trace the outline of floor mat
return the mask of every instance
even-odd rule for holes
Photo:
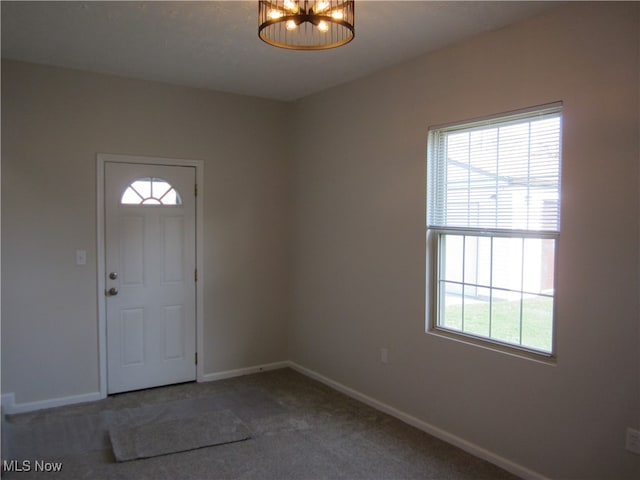
[[[204,447],[242,441],[250,438],[249,430],[240,419],[228,410],[224,410],[192,417],[161,422],[154,422],[143,425],[113,427],[109,430],[110,438],[115,458],[119,462],[152,457],[191,450]]]

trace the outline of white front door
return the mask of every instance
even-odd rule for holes
[[[114,393],[195,380],[196,366],[195,207],[195,167],[105,162],[105,275],[107,350],[107,393]]]

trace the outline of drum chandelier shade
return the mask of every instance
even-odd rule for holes
[[[259,0],[259,26],[258,35],[262,40],[271,45],[283,48],[299,50],[318,50],[334,48],[350,42],[354,37],[354,0]]]

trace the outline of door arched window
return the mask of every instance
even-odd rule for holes
[[[148,177],[134,180],[126,189],[122,195],[120,203],[126,205],[181,205],[182,203],[180,195],[170,183],[163,179]]]

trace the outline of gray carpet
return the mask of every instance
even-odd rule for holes
[[[3,425],[2,436],[7,460],[63,462],[59,473],[29,472],[3,472],[3,478],[128,479],[432,479],[440,480],[515,479],[513,475],[289,369],[283,369],[259,374],[200,384],[187,384],[116,395],[101,401],[11,416]],[[175,453],[117,463],[109,433],[125,428],[140,432],[140,426],[153,425],[151,435],[163,437],[158,431],[181,422],[186,425],[198,417],[214,418],[225,415],[251,438],[241,441],[197,448]],[[160,441],[160,450],[167,447]]]

